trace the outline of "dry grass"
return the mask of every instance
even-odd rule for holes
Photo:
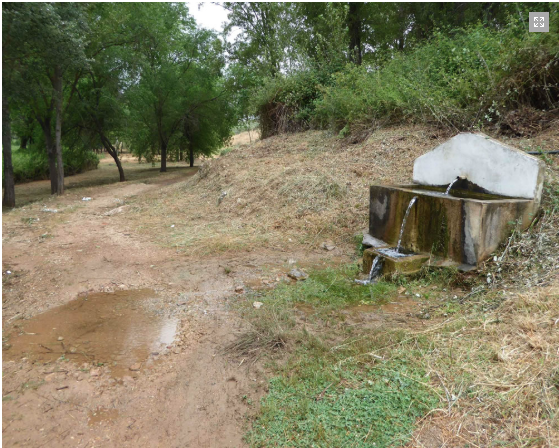
[[[300,247],[316,248],[326,239],[333,240],[337,246],[353,245],[353,234],[367,226],[368,188],[372,183],[401,183],[410,181],[414,159],[448,138],[438,130],[415,127],[400,127],[376,132],[364,142],[353,144],[319,131],[273,137],[248,146],[241,146],[218,158],[206,161],[197,176],[185,183],[169,188],[164,197],[153,196],[146,201],[136,204],[138,227],[158,240],[162,244],[197,256],[224,251],[250,251],[263,246],[281,249]],[[161,231],[161,227],[174,225],[173,231]]]
[[[554,286],[509,295],[500,307],[490,313],[467,315],[430,335],[429,340],[436,349],[428,353],[422,361],[436,374],[449,396],[449,404],[426,418],[416,432],[413,446],[464,446],[464,442],[479,447],[499,445],[521,447],[529,446],[548,447],[559,446],[559,329],[559,284]]]
[[[559,350],[559,232],[559,211],[556,191],[559,184],[557,156],[548,157],[548,179],[543,213],[528,232],[516,233],[501,249],[502,259],[488,261],[481,269],[482,283],[475,284],[477,294],[467,294],[452,317],[445,321],[435,321],[419,333],[409,332],[404,341],[374,352],[386,359],[398,359],[413,350],[420,350],[417,365],[429,372],[433,387],[440,388],[445,399],[440,409],[432,412],[420,422],[411,446],[426,447],[485,446],[544,447],[559,446]],[[167,187],[165,196],[154,195],[133,205],[138,228],[161,243],[198,256],[220,252],[251,251],[263,246],[285,250],[306,247],[315,249],[327,238],[349,253],[354,233],[367,226],[368,187],[375,183],[405,183],[411,180],[413,160],[450,137],[436,130],[414,127],[400,127],[377,131],[363,142],[355,144],[315,131],[274,137],[233,150],[224,156],[205,162],[197,175],[185,182]],[[287,339],[257,329],[227,349],[245,357],[284,345]],[[518,147],[552,149],[559,141],[559,130],[551,129],[529,140],[504,140]],[[488,275],[492,283],[484,282]]]

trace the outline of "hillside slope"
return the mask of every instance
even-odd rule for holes
[[[337,245],[347,248],[354,243],[354,235],[367,227],[369,186],[373,184],[399,184],[412,182],[413,160],[453,136],[449,132],[438,129],[415,126],[401,126],[376,131],[362,142],[357,143],[330,135],[322,130],[277,136],[250,144],[237,145],[223,156],[207,160],[201,167],[198,174],[185,183],[178,184],[164,196],[153,197],[142,203],[136,203],[134,208],[141,231],[150,234],[164,245],[197,255],[230,250],[253,250],[263,246],[285,250],[294,249],[301,245],[316,250],[324,240],[331,240]],[[559,131],[552,129],[532,139],[502,139],[521,148],[555,148],[559,146]],[[167,224],[175,226],[172,234],[157,231],[162,214]]]

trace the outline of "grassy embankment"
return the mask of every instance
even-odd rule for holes
[[[273,374],[269,389],[247,438],[252,446],[401,446],[409,442],[413,446],[429,446],[429,440],[456,446],[557,446],[559,442],[559,376],[557,348],[559,344],[559,287],[557,253],[559,245],[559,172],[556,161],[548,160],[548,173],[542,214],[527,232],[514,234],[476,274],[467,275],[447,270],[425,270],[416,278],[388,277],[368,288],[352,283],[359,270],[356,265],[311,272],[308,280],[295,284],[283,284],[271,291],[250,293],[237,302],[238,309],[251,325],[252,329],[226,350],[245,363],[263,359]],[[381,305],[411,299],[418,301],[418,308],[392,319],[371,322],[355,317],[360,305],[378,305],[377,313],[383,313]],[[264,303],[259,310],[252,306],[254,300]]]

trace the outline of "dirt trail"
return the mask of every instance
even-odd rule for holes
[[[131,182],[95,186],[95,175],[105,184],[106,168],[70,178],[74,185],[63,198],[42,197],[43,183],[27,184],[16,188],[41,199],[3,214],[3,347],[5,355],[3,365],[3,446],[54,446],[89,447],[94,446],[243,447],[242,437],[246,429],[246,414],[253,411],[267,384],[263,371],[233,363],[220,350],[235,337],[242,325],[227,308],[228,298],[234,295],[237,286],[266,275],[271,277],[288,269],[287,258],[310,262],[320,260],[324,253],[308,251],[297,253],[271,249],[194,258],[161,246],[134,232],[134,221],[127,217],[129,203],[139,198],[165,195],[167,190],[196,172],[178,168],[162,174],[145,168],[127,162]],[[176,340],[160,353],[150,353],[150,362],[115,376],[109,365],[92,362],[78,363],[59,358],[55,361],[16,351],[18,346],[9,336],[24,332],[25,324],[40,313],[93,293],[144,289],[151,288],[158,295],[157,309],[179,320]]]

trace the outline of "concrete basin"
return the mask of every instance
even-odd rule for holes
[[[491,254],[518,223],[523,229],[529,226],[537,209],[537,205],[533,200],[495,195],[473,191],[454,190],[448,195],[444,194],[446,187],[437,187],[418,185],[390,186],[372,185],[370,189],[370,210],[369,231],[370,235],[385,242],[389,246],[396,246],[405,212],[413,196],[418,198],[415,204],[410,211],[403,234],[401,246],[416,253],[425,253],[451,260],[459,264],[477,265]]]
[[[529,226],[538,211],[543,190],[544,170],[543,162],[518,149],[511,147],[480,133],[461,133],[414,161],[413,184],[392,186],[374,185],[370,187],[370,209],[369,234],[363,241],[372,241],[373,250],[367,254],[366,264],[370,265],[369,259],[377,255],[386,259],[392,258],[375,249],[390,247],[403,249],[422,256],[407,260],[394,256],[386,266],[400,263],[403,270],[406,263],[416,269],[420,259],[427,255],[431,264],[435,258],[442,265],[456,264],[468,269],[476,266],[491,255],[506,238],[515,226],[525,229]]]

